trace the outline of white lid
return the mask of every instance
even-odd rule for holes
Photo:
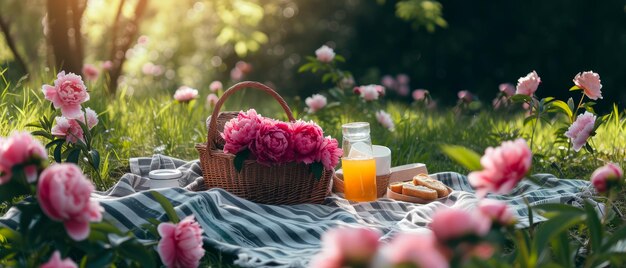
[[[182,177],[182,172],[176,169],[160,169],[158,170],[154,170],[149,172],[149,178],[151,179],[160,180],[177,179],[181,177]]]

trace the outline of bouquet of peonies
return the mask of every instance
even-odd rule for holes
[[[338,145],[337,140],[329,136],[324,137],[322,128],[312,121],[307,122],[300,120],[291,123],[287,123],[264,117],[258,114],[253,108],[245,112],[241,111],[236,118],[232,119],[225,124],[223,133],[221,135],[225,141],[224,152],[236,155],[235,162],[236,169],[240,170],[243,160],[254,159],[261,164],[268,166],[273,163],[286,163],[293,162],[310,164],[317,179],[321,176],[322,169],[331,170],[337,165],[342,152]]]

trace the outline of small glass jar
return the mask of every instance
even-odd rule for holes
[[[179,179],[183,176],[182,172],[176,169],[160,169],[154,170],[149,172],[150,185],[150,189],[169,188],[180,187]]]
[[[373,154],[370,133],[370,127],[368,122],[355,122],[342,125],[342,130],[343,138],[342,147],[343,151],[342,164],[345,198],[351,201],[364,202],[371,201],[375,201],[377,197],[376,172],[376,163]]]

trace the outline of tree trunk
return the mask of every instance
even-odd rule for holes
[[[123,27],[123,34],[119,40],[117,38],[117,34],[118,33],[113,33],[114,37],[112,41],[112,50],[110,58],[113,63],[113,66],[109,72],[109,79],[107,89],[110,94],[115,94],[118,86],[118,80],[121,75],[125,58],[126,51],[130,48],[134,41],[138,32],[141,19],[148,3],[148,0],[138,0],[136,5],[133,19],[126,23],[125,27]],[[115,32],[117,32],[121,18],[120,13],[125,0],[122,0],[119,7],[117,16],[112,27]]]
[[[70,40],[76,40],[72,37],[77,36],[80,38],[80,17],[77,21],[78,27],[76,28],[70,27],[69,22],[72,21],[68,12],[70,9],[70,1],[76,1],[74,0],[47,0],[48,20],[48,24],[50,32],[49,41],[53,51],[55,60],[55,68],[59,71],[64,70],[68,72],[72,72],[77,74],[81,74],[83,59],[80,51],[77,51],[76,42],[71,45]],[[70,35],[70,30],[73,30],[73,36]],[[80,45],[82,49],[82,43]]]
[[[25,74],[28,74],[28,68],[18,51],[14,41],[10,33],[10,28],[9,23],[4,21],[1,14],[0,15],[0,29],[4,34],[5,39],[7,44],[13,55],[15,60],[20,67],[21,67]]]

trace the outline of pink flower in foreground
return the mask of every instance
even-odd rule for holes
[[[58,73],[57,78],[54,82],[54,86],[47,85],[43,85],[42,89],[46,99],[52,102],[56,109],[61,109],[62,115],[69,118],[76,118],[81,116],[81,104],[89,100],[90,98],[89,94],[80,76],[70,73],[66,75],[64,71]]]
[[[394,267],[417,267],[440,268],[445,268],[449,267],[448,261],[444,255],[437,249],[437,244],[435,238],[432,233],[403,233],[397,235],[385,248],[383,251],[385,255],[385,260],[389,262]]]
[[[429,227],[438,241],[444,243],[451,240],[461,239],[467,236],[476,236],[481,237],[487,234],[491,226],[490,220],[479,213],[475,213],[455,208],[446,208],[437,211],[434,215],[430,224]]]
[[[582,88],[586,96],[593,100],[597,100],[598,98],[603,99],[601,90],[602,86],[599,74],[595,73],[592,71],[588,71],[586,72],[578,73],[573,80],[576,86]]]
[[[257,162],[265,165],[269,165],[275,163],[284,163],[294,161],[293,148],[290,144],[292,132],[290,125],[284,122],[267,119],[263,119],[255,141],[251,143],[250,149],[257,157]]]
[[[191,88],[187,86],[180,86],[176,91],[174,95],[174,99],[180,102],[189,102],[194,99],[198,98],[198,90]]]
[[[396,83],[395,79],[392,76],[388,75],[384,75],[381,80],[381,84],[385,87],[389,89],[394,89],[396,84]]]
[[[83,75],[87,80],[94,81],[98,79],[99,71],[94,65],[90,64],[84,64],[82,69],[82,73]]]
[[[395,125],[391,117],[391,115],[386,112],[382,110],[379,111],[375,114],[377,121],[384,127],[390,130],[393,130],[395,127]]]
[[[327,102],[327,98],[324,96],[320,94],[314,94],[310,97],[305,98],[305,102],[308,107],[308,112],[310,113],[314,113],[320,110],[326,106]]]
[[[315,51],[316,56],[319,61],[324,63],[328,63],[332,62],[335,56],[335,53],[332,48],[329,47],[325,45],[324,45]]]
[[[158,227],[158,232],[161,237],[157,247],[158,252],[161,260],[166,267],[198,267],[200,260],[204,255],[205,251],[203,248],[202,235],[203,231],[201,227],[195,220],[193,216],[188,216],[177,224],[169,223],[161,223]]]
[[[472,102],[473,98],[472,94],[468,91],[466,90],[462,90],[457,93],[458,99],[464,102]]]
[[[509,193],[528,172],[532,162],[532,153],[524,139],[518,139],[514,141],[504,141],[501,146],[495,148],[490,147],[485,150],[485,154],[481,158],[480,162],[484,170],[469,173],[468,178],[471,185],[477,189],[478,196],[484,196],[487,192],[491,193],[504,194]]]
[[[478,205],[478,209],[480,213],[489,218],[495,223],[499,224],[501,226],[509,226],[513,224],[517,221],[511,210],[505,202],[497,200],[491,199],[482,199]]]
[[[80,241],[86,239],[90,232],[89,225],[90,222],[99,222],[102,218],[101,212],[102,208],[97,201],[89,198],[94,189],[90,181],[83,174],[79,167],[73,164],[64,163],[53,165],[44,170],[39,179],[37,191],[37,198],[44,213],[53,220],[62,221],[68,234],[74,241]]]
[[[360,95],[364,100],[369,101],[377,100],[381,92],[380,91],[380,86],[371,84],[373,85],[360,86],[358,90],[358,91]]]
[[[596,119],[597,116],[587,111],[583,114],[578,116],[575,122],[570,126],[565,134],[566,137],[570,138],[574,150],[577,152],[586,144],[588,139],[591,135],[593,131]]]
[[[516,94],[520,94],[530,96],[532,97],[536,91],[538,87],[541,82],[541,80],[536,71],[533,71],[524,77],[519,77],[518,82],[516,90]]]
[[[48,261],[40,266],[40,268],[76,268],[78,267],[76,263],[72,260],[69,258],[61,259],[61,257],[60,253],[57,249],[52,255]]]
[[[296,161],[305,163],[306,164],[310,164],[314,162],[320,144],[324,138],[323,135],[323,131],[320,126],[311,121],[309,122],[299,120],[291,125],[292,133],[291,139],[292,139],[291,143],[295,152],[295,157]]]
[[[427,95],[429,94],[428,90],[421,89],[417,89],[413,91],[412,96],[415,101],[421,101],[425,100]]]
[[[321,162],[326,170],[332,170],[338,163],[340,158],[343,154],[342,148],[339,148],[337,140],[328,136],[324,138],[320,144],[315,160],[315,162]]]
[[[516,89],[514,85],[510,83],[503,83],[499,85],[499,91],[503,93],[508,97],[515,95],[515,93]]]
[[[101,68],[104,70],[108,70],[112,69],[113,65],[113,62],[109,60],[102,62]]]
[[[210,91],[215,92],[219,90],[223,89],[223,84],[219,81],[213,81],[209,86]]]
[[[246,112],[239,112],[238,116],[225,123],[224,130],[221,136],[225,141],[224,152],[227,153],[235,154],[245,149],[247,149],[256,138],[261,125],[262,117],[253,109],[251,109]]]
[[[365,267],[371,262],[378,249],[379,245],[380,233],[375,230],[362,227],[349,228],[345,227],[339,227],[328,231],[321,237],[322,251],[312,259],[310,267],[321,268],[336,268],[360,266]]]
[[[207,97],[206,101],[208,106],[210,107],[214,107],[217,103],[219,99],[219,98],[216,94],[210,93],[212,94],[207,95]]]
[[[47,157],[47,153],[43,145],[28,132],[14,132],[9,138],[0,138],[0,185],[1,185],[9,181],[12,175],[12,170],[14,166],[22,164],[28,164],[22,168],[24,168],[26,178],[29,183],[36,182],[38,168]]]
[[[623,176],[623,170],[617,165],[613,163],[609,163],[595,170],[591,176],[591,182],[599,193],[604,193],[608,191],[612,185],[619,183]]]

